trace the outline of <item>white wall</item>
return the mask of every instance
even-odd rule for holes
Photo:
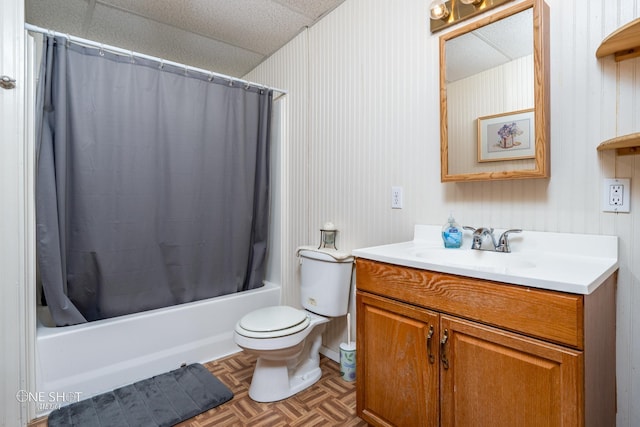
[[[319,241],[319,227],[329,219],[339,227],[338,248],[345,249],[410,240],[414,223],[443,224],[450,209],[461,224],[502,228],[520,227],[531,230],[619,235],[620,241],[617,335],[618,426],[640,426],[640,396],[640,311],[633,309],[640,301],[638,252],[640,248],[640,156],[617,157],[613,152],[598,153],[595,148],[602,140],[640,130],[640,58],[617,64],[610,58],[597,60],[594,53],[603,38],[619,26],[640,16],[639,0],[592,0],[588,2],[549,0],[551,23],[551,179],[480,183],[440,183],[439,156],[438,35],[432,36],[428,28],[428,1],[422,0],[349,0],[288,44],[246,77],[289,90],[288,134],[284,149],[284,205],[283,266],[284,298],[289,304],[297,304],[297,267],[294,254],[296,246]],[[629,215],[600,212],[601,182],[603,177],[630,177],[632,181],[632,210]],[[329,329],[324,343],[333,349],[344,334],[344,322],[337,321]],[[391,185],[404,186],[404,210],[390,210]]]
[[[31,390],[33,366],[29,362],[33,350],[31,345],[35,331],[35,319],[27,314],[27,303],[35,298],[33,290],[27,285],[33,282],[33,253],[27,239],[33,239],[33,202],[26,197],[26,189],[34,184],[30,177],[33,170],[32,157],[27,153],[34,152],[30,142],[32,135],[26,133],[27,123],[31,117],[26,111],[25,96],[32,88],[27,85],[25,61],[25,40],[23,28],[24,8],[21,0],[9,0],[2,3],[0,18],[0,75],[8,75],[16,80],[16,88],[10,90],[0,89],[0,426],[11,427],[26,424],[29,412],[28,404],[19,402],[17,398],[18,390]]]

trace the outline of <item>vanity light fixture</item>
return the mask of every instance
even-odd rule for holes
[[[432,0],[429,7],[430,11],[430,29],[432,33],[443,29],[496,7],[514,0]]]
[[[450,13],[445,0],[433,0],[430,5],[430,16],[432,20],[443,20],[448,17]]]

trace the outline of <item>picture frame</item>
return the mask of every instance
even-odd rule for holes
[[[534,109],[528,109],[477,118],[478,152],[478,162],[486,162],[503,161],[535,158],[535,120]]]

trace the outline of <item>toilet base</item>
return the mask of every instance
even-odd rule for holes
[[[319,352],[322,341],[322,334],[325,328],[324,324],[316,325],[305,340],[302,351],[293,351],[293,358],[275,359],[269,355],[262,355],[255,353],[258,357],[248,394],[252,400],[259,402],[272,402],[282,400],[294,395],[316,383],[323,376],[319,366],[320,358]]]

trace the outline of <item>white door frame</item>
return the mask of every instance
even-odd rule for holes
[[[33,107],[32,103],[27,103],[27,93],[34,88],[27,78],[24,21],[24,0],[2,0],[0,19],[0,75],[6,75],[16,80],[16,87],[12,89],[0,89],[0,370],[0,425],[9,427],[26,425],[35,414],[35,406],[23,397],[25,392],[34,392],[35,355],[35,236],[33,172],[34,168],[33,127],[28,128],[33,116],[27,109]]]

